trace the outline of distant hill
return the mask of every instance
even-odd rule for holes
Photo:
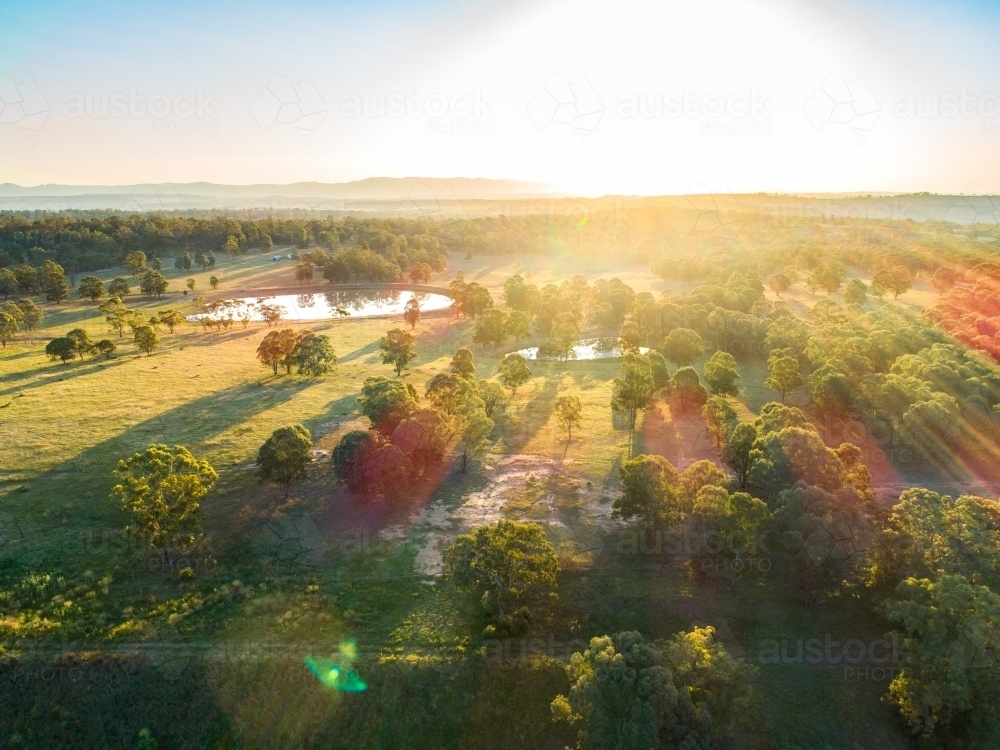
[[[0,184],[0,209],[14,210],[92,208],[115,208],[138,210],[168,210],[227,207],[317,208],[323,210],[336,210],[340,205],[346,210],[357,208],[355,202],[406,202],[510,199],[552,194],[543,184],[523,181],[470,178],[374,177],[357,181],[341,183],[302,182],[287,184],[224,185],[205,182],[185,183],[149,183],[129,185],[58,185],[22,186],[10,183]]]
[[[579,210],[581,205],[603,204],[612,199],[645,208],[689,208],[705,211],[764,213],[784,218],[803,220],[841,218],[880,220],[946,221],[961,224],[993,225],[1000,222],[1000,196],[911,193],[756,194],[573,197],[567,191],[556,191],[543,183],[479,178],[376,177],[345,183],[300,182],[287,184],[224,185],[205,182],[185,183],[151,183],[107,186],[51,184],[27,187],[9,183],[0,184],[0,210],[115,209],[128,212],[227,209],[301,210],[362,215],[414,215],[465,218],[503,213],[528,216],[539,211],[538,200],[545,200],[545,210]]]

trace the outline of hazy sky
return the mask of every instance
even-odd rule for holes
[[[205,181],[231,183],[353,180],[371,176],[474,176],[536,180],[584,195],[611,192],[922,190],[937,192],[1000,192],[1000,3],[616,0],[357,2],[233,2],[118,0],[4,0],[0,16],[0,182],[98,184]]]

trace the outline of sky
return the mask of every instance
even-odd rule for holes
[[[5,0],[0,15],[0,183],[116,184],[205,181],[228,184],[350,181],[374,176],[477,177],[527,180],[577,195],[861,191],[1000,193],[1000,56],[994,52],[1000,26],[1000,2],[826,2],[819,0],[615,0],[349,2],[298,0],[283,3],[123,0]]]

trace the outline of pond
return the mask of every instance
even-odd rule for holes
[[[440,294],[415,292],[406,290],[336,290],[323,293],[240,298],[209,303],[204,313],[187,317],[193,322],[203,317],[214,319],[230,317],[237,320],[246,317],[251,321],[262,321],[267,308],[281,307],[281,320],[300,321],[403,315],[406,304],[415,297],[419,302],[421,313],[447,309],[452,303],[452,298]]]
[[[531,347],[519,350],[515,352],[530,360],[559,360],[563,359],[592,360],[620,358],[623,354],[617,337],[582,339],[574,344],[568,357],[564,357],[554,353],[547,353],[543,347]],[[639,352],[646,355],[650,350],[645,347],[640,347]]]

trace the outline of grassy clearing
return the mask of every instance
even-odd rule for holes
[[[126,337],[115,360],[53,363],[42,354],[43,342],[78,326],[95,338],[110,336],[93,304],[74,301],[46,312],[45,328],[10,345],[0,356],[0,521],[5,529],[0,569],[8,578],[29,571],[64,576],[61,608],[42,622],[4,623],[0,647],[16,658],[3,664],[1,735],[30,747],[134,746],[139,729],[148,726],[162,747],[565,747],[573,738],[549,720],[548,703],[566,684],[557,660],[588,637],[631,627],[657,639],[699,623],[713,623],[747,658],[755,659],[764,640],[877,639],[879,626],[865,605],[847,595],[807,609],[777,578],[731,589],[693,584],[673,554],[623,549],[625,529],[606,520],[629,434],[614,422],[608,405],[616,362],[534,363],[532,380],[512,400],[486,468],[445,474],[417,489],[411,502],[395,508],[362,505],[333,482],[327,464],[317,463],[287,501],[279,489],[257,483],[250,468],[260,445],[275,428],[300,421],[312,431],[318,448],[332,448],[343,431],[363,425],[356,399],[365,376],[392,373],[379,359],[377,339],[400,320],[354,320],[310,326],[331,336],[341,363],[328,378],[275,377],[253,357],[265,327],[206,333],[186,325],[150,357],[136,354]],[[522,642],[503,643],[498,658],[471,603],[421,575],[419,566],[457,531],[469,498],[483,498],[483,513],[545,521],[564,560],[559,603],[530,635],[544,645],[539,658],[526,658]],[[115,461],[154,442],[183,444],[220,470],[220,484],[202,506],[210,542],[195,555],[196,579],[180,582],[123,539],[121,515],[108,499]],[[842,665],[761,664],[758,678],[768,718],[782,747],[904,747],[890,708],[878,700],[888,682],[848,680]],[[699,458],[718,458],[697,415],[676,415],[660,402],[639,419],[634,450],[663,453],[681,468]],[[417,326],[419,357],[405,375],[419,390],[472,335],[468,322],[428,317]],[[326,693],[301,664],[306,655],[330,655],[343,638],[357,638],[369,691],[359,696]],[[455,262],[470,279],[497,289],[512,272],[528,273],[538,285],[581,271],[578,263],[559,259],[505,258]],[[214,272],[228,289],[290,284],[291,266],[257,256],[195,274],[164,270],[174,287],[193,276],[201,292]],[[747,419],[775,395],[763,388],[766,366],[759,360],[741,360],[740,414]],[[555,397],[575,393],[584,404],[584,423],[569,442],[551,415]],[[43,680],[27,656],[38,641],[58,645],[43,664],[81,669],[79,679]],[[595,263],[582,269],[591,280],[616,274],[639,291],[662,289],[645,268],[611,271]],[[479,377],[493,376],[501,352],[479,351]],[[190,303],[178,295],[136,305],[149,312]],[[789,395],[789,404],[805,403],[801,392]]]

